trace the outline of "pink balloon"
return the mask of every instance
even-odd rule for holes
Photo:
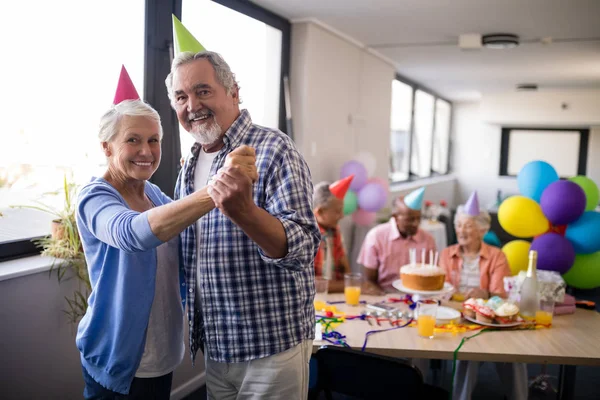
[[[358,225],[366,226],[374,223],[376,219],[376,213],[374,212],[370,212],[363,210],[359,208],[352,214],[352,218],[354,222]]]

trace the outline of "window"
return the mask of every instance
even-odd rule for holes
[[[451,115],[451,107],[449,102],[437,98],[436,103],[435,126],[434,133],[432,167],[432,171],[441,174],[445,174],[448,172],[449,152],[450,129]]]
[[[433,175],[441,175],[449,173],[449,151],[452,105],[447,101],[413,83],[411,83],[403,78],[397,77],[392,83],[391,127],[390,148],[390,168],[389,177],[391,182],[399,182],[429,177]]]
[[[533,128],[502,128],[502,135],[500,169],[500,175],[509,176],[516,176],[522,167],[531,160],[543,160],[551,164],[556,170],[560,177],[571,177],[577,175],[586,175],[586,169],[588,149],[589,129],[555,129]]]
[[[255,122],[284,130],[286,125],[281,82],[289,70],[290,22],[252,3],[235,0],[194,1],[188,0],[108,0],[90,3],[73,0],[54,2],[24,0],[12,2],[3,8],[5,15],[26,15],[26,19],[10,18],[0,28],[3,37],[10,38],[19,32],[19,39],[6,41],[3,51],[11,57],[4,65],[5,78],[0,104],[4,112],[0,121],[0,254],[0,261],[37,252],[30,239],[48,235],[52,216],[35,210],[10,208],[10,205],[29,205],[48,192],[59,190],[65,176],[79,185],[104,172],[106,164],[97,139],[99,116],[111,106],[121,66],[125,65],[140,95],[161,114],[164,132],[161,165],[151,180],[170,196],[173,192],[182,148],[177,131],[178,123],[166,97],[164,82],[170,68],[169,50],[172,39],[171,14],[177,15],[195,35],[208,48],[222,53],[236,73],[242,87],[243,106],[249,109]],[[42,197],[45,203],[62,208],[63,198],[51,195]],[[255,65],[245,65],[241,59],[259,60]],[[242,33],[231,39],[231,27]]]
[[[415,95],[415,116],[414,131],[411,152],[411,172],[418,177],[427,177],[431,175],[431,164],[432,142],[434,119],[434,108],[435,100],[433,96],[418,89]]]
[[[391,126],[390,161],[390,177],[392,181],[402,181],[409,179],[409,167],[411,132],[413,89],[412,87],[398,80],[392,80]]]
[[[126,67],[141,97],[144,89],[144,38],[145,0],[106,0],[99,2],[83,2],[76,0],[64,0],[60,2],[42,2],[31,0],[11,2],[3,12],[14,17],[8,18],[0,28],[0,34],[5,38],[14,37],[18,31],[18,40],[5,40],[3,53],[10,56],[10,61],[4,62],[4,87],[0,95],[3,112],[0,124],[0,214],[0,244],[41,236],[49,233],[51,216],[34,210],[10,208],[10,205],[30,204],[44,193],[60,189],[65,175],[80,185],[103,170],[105,161],[98,142],[97,133],[99,117],[111,106],[122,63]],[[56,196],[45,196],[44,201],[60,207],[64,200]],[[26,15],[27,19],[19,19],[18,15]]]
[[[280,127],[281,81],[284,31],[250,16],[209,0],[182,0],[182,23],[206,49],[220,53],[230,66],[240,86],[241,108],[248,109],[254,123],[273,128]],[[194,142],[192,137],[180,126],[181,149],[183,156],[187,155]],[[244,33],[239,35],[219,34],[228,27],[235,27],[236,31]]]

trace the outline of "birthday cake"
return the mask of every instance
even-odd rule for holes
[[[404,287],[412,290],[429,291],[438,291],[443,289],[445,278],[445,271],[440,267],[434,265],[417,263],[403,266],[400,269],[400,278]]]

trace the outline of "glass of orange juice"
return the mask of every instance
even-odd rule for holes
[[[345,300],[347,305],[355,306],[359,305],[361,291],[362,281],[362,273],[349,273],[344,275],[344,279],[345,287],[344,285]]]
[[[555,302],[552,300],[540,300],[538,308],[535,315],[535,320],[537,324],[547,325],[551,325],[552,323]]]
[[[418,335],[425,338],[433,338],[437,312],[438,302],[434,300],[427,299],[417,301],[416,315],[417,313],[417,325]]]
[[[327,300],[328,288],[329,280],[322,277],[315,277],[315,294],[314,303],[316,311],[320,311],[327,306]]]

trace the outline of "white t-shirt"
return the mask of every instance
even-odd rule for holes
[[[479,263],[480,259],[479,256],[474,258],[464,257],[463,255],[463,264],[461,274],[460,284],[460,288],[470,289],[475,288],[480,288],[480,272]]]
[[[169,241],[157,247],[157,264],[155,290],[155,294],[151,309],[148,327],[146,333],[146,340],[144,352],[139,366],[135,376],[142,378],[151,378],[165,375],[173,371],[183,360],[185,350],[183,329],[184,315],[179,287],[179,235]]]
[[[210,177],[209,176],[213,161],[217,156],[219,152],[217,151],[211,153],[207,153],[201,148],[199,152],[196,164],[194,176],[194,189],[197,191],[205,187]],[[199,268],[199,263],[200,257],[197,257],[197,268],[196,291],[195,302],[196,309],[200,309],[200,281],[199,277],[200,273]],[[196,248],[199,249],[201,244],[200,237],[201,239],[201,218],[196,223]]]

